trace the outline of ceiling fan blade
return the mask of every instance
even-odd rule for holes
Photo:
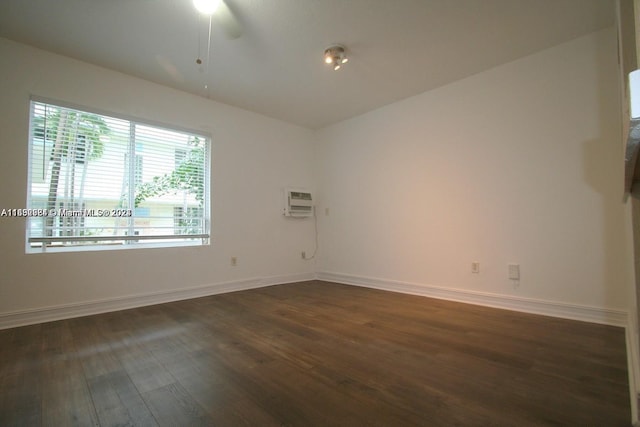
[[[216,12],[213,16],[214,21],[221,26],[226,35],[231,39],[235,39],[239,38],[242,34],[242,26],[233,12],[228,6],[225,1],[222,1],[219,6]]]

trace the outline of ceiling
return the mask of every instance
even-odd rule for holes
[[[243,29],[240,37],[231,39],[218,22],[213,21],[208,69],[206,56],[208,41],[209,20],[198,15],[190,0],[1,0],[0,5],[0,36],[44,49],[313,129],[319,128],[446,84],[614,24],[614,0],[224,0]],[[323,63],[323,49],[334,43],[344,44],[350,61],[340,71],[334,71]],[[204,64],[195,64],[199,55]]]

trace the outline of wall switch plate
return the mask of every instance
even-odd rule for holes
[[[480,271],[480,263],[476,261],[471,263],[471,272],[475,274],[478,274]]]
[[[520,268],[519,264],[509,264],[508,267],[508,275],[510,280],[520,280]]]
[[[233,256],[232,256],[230,261],[231,265],[232,266],[236,266],[237,264],[237,257]]]
[[[306,252],[304,251],[301,252],[301,257],[302,259],[306,259]]]

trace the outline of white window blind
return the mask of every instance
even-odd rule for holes
[[[204,245],[209,243],[209,166],[210,138],[201,134],[143,123],[44,102],[32,99],[31,110],[28,205],[27,252],[141,247],[146,246]]]

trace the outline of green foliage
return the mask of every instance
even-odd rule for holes
[[[204,182],[205,148],[199,138],[195,138],[189,142],[192,148],[188,151],[184,160],[172,171],[163,175],[153,177],[150,182],[143,183],[136,187],[136,192],[133,206],[137,207],[147,199],[162,196],[166,194],[177,194],[178,191],[186,191],[194,195],[202,207],[204,200]]]
[[[64,120],[62,129],[60,129],[61,115],[61,110],[58,108],[47,106],[46,121],[44,116],[40,115],[35,116],[34,121],[34,135],[39,138],[50,140],[57,140],[58,133],[62,132],[60,141],[64,144],[60,147],[60,155],[64,158],[78,158],[79,154],[88,160],[92,160],[100,158],[103,154],[104,150],[104,144],[100,137],[109,135],[111,131],[104,119],[99,115],[71,110],[66,110],[66,120]],[[79,150],[78,143],[81,139],[84,143],[81,154],[73,150]]]

